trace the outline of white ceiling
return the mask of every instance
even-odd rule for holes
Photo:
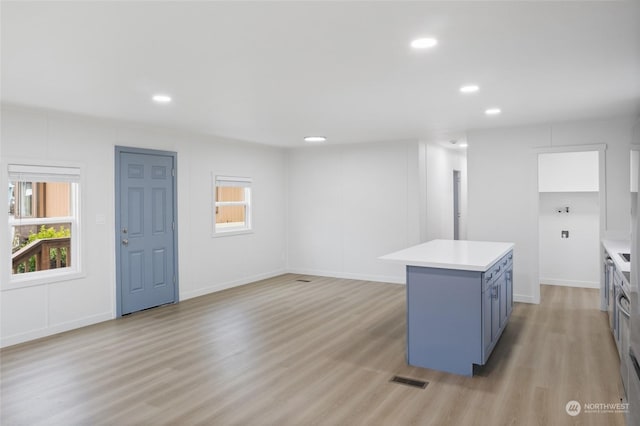
[[[461,136],[469,129],[631,114],[640,112],[640,2],[628,1],[510,2],[90,2],[1,2],[1,100],[6,102],[183,129],[280,146],[304,145],[303,136],[320,134],[337,143],[408,139],[444,140]],[[418,36],[434,36],[440,43],[430,51],[413,51],[408,44]],[[158,92],[170,94],[175,102],[164,106],[154,104],[149,97]],[[464,96],[457,91],[464,83],[478,83],[480,92]],[[485,108],[499,106],[504,113],[496,117],[484,116]]]

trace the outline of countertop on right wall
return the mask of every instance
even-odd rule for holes
[[[602,239],[602,245],[612,259],[617,269],[622,272],[622,274],[629,285],[630,283],[630,267],[631,263],[625,260],[621,255],[621,253],[630,253],[630,240],[614,240]]]

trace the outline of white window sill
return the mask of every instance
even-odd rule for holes
[[[244,229],[240,230],[233,230],[213,232],[212,236],[214,238],[232,236],[239,235],[243,235],[252,234],[255,232],[251,229]]]
[[[16,274],[11,276],[8,283],[2,286],[1,291],[13,290],[22,288],[46,285],[66,281],[70,281],[86,277],[85,273],[73,270],[61,270],[59,271],[36,272],[21,274]]]

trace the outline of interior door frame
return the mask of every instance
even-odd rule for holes
[[[178,266],[178,220],[177,197],[177,153],[172,151],[168,151],[120,146],[115,146],[115,189],[114,193],[115,203],[115,226],[114,230],[115,238],[116,282],[116,317],[122,317],[122,282],[121,278],[120,237],[121,224],[120,211],[121,206],[120,199],[120,189],[121,181],[120,176],[121,170],[120,155],[124,153],[167,156],[172,158],[173,167],[172,180],[173,204],[173,215],[175,226],[173,233],[173,257],[175,276],[173,303],[179,302],[179,278],[180,276]]]

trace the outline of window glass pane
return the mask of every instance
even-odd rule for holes
[[[33,181],[10,180],[8,188],[8,203],[10,231],[12,275],[55,269],[72,267],[72,253],[76,250],[72,246],[72,231],[75,227],[76,221],[73,197],[78,184],[73,182],[47,181],[37,181],[34,177]]]
[[[220,206],[216,207],[216,229],[223,229],[231,227],[246,227],[246,206],[242,205],[238,205],[236,206]]]
[[[241,187],[218,186],[216,189],[216,201],[221,202],[241,202],[245,201],[245,188]]]
[[[64,217],[71,216],[71,187],[72,183],[64,182],[23,182],[15,181],[9,183],[9,216],[16,219],[23,218],[41,218]]]
[[[16,274],[68,267],[71,267],[71,223],[58,223],[54,224],[41,224],[15,225],[11,227],[12,249],[12,273]]]
[[[30,182],[19,182],[18,185],[18,195],[20,202],[18,211],[20,216],[29,217],[33,216],[33,202],[34,198],[33,189],[33,184]]]

